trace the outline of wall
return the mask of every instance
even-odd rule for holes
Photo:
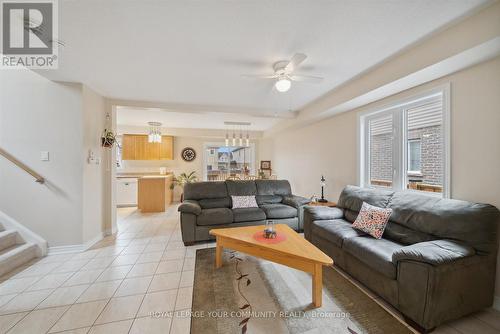
[[[100,138],[104,128],[106,127],[105,99],[101,96],[86,86],[82,86],[82,90],[83,144],[81,158],[83,162],[82,197],[82,233],[83,243],[87,243],[102,236],[102,232],[108,230],[105,214],[105,207],[110,204],[109,198],[104,196],[105,192],[106,169],[108,164],[108,158],[107,154],[109,149],[102,148]],[[88,162],[88,158],[91,151],[95,156],[96,160]]]
[[[306,197],[320,192],[319,177],[324,174],[327,180],[326,194],[329,199],[336,200],[345,184],[357,184],[357,114],[425,91],[448,82],[451,82],[451,198],[490,203],[500,208],[500,197],[498,192],[500,188],[500,134],[497,127],[500,123],[500,76],[491,73],[500,73],[500,56],[494,59],[366,106],[299,129],[287,131],[266,140],[272,143],[273,150],[272,159],[279,176],[290,180],[295,192]],[[500,297],[500,275],[497,271],[496,295]],[[497,268],[500,269],[500,256]]]
[[[54,83],[29,70],[0,71],[0,146],[12,154],[46,178],[46,184],[37,184],[31,176],[0,156],[0,210],[48,241],[50,246],[58,246],[66,244],[78,244],[82,242],[82,165],[81,161],[82,135],[81,119],[82,115],[81,85]],[[49,151],[50,161],[40,161],[40,151]]]
[[[127,160],[123,161],[122,167],[117,170],[118,173],[123,172],[159,172],[159,167],[166,167],[168,171],[172,172],[177,175],[181,173],[195,171],[201,181],[203,177],[203,163],[204,143],[223,143],[225,134],[223,130],[184,129],[176,129],[162,128],[162,133],[168,135],[174,136],[174,160],[150,161],[141,161]],[[118,134],[121,135],[126,133],[131,134],[145,134],[149,131],[147,127],[127,126],[118,126]],[[181,151],[186,147],[191,147],[196,151],[197,155],[196,159],[191,162],[184,161],[181,157]],[[259,132],[251,132],[252,143],[256,143],[262,134]],[[176,188],[174,194],[174,200],[180,200],[180,189]],[[256,145],[256,152],[258,149],[258,145]],[[258,164],[257,157],[255,162]]]
[[[78,84],[53,82],[29,70],[0,71],[0,146],[43,176],[47,180],[43,185],[36,183],[32,177],[0,156],[0,210],[46,240],[50,247],[86,244],[97,237],[101,236],[109,219],[105,219],[105,209],[110,199],[104,195],[105,164],[87,164],[88,150],[93,150],[98,158],[102,156],[99,139],[104,125],[104,99],[87,87]],[[40,161],[40,151],[49,151],[49,161]]]

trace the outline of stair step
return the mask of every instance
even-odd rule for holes
[[[37,253],[37,246],[33,243],[27,243],[15,245],[1,251],[0,254],[0,277],[7,273],[22,265],[35,258]]]
[[[0,251],[8,248],[16,244],[18,237],[17,239],[18,234],[17,231],[11,230],[8,230],[0,232]]]

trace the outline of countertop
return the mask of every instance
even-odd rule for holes
[[[117,173],[116,176],[117,179],[126,178],[166,178],[171,177],[174,175],[171,173],[163,174],[151,172],[147,172],[145,173]]]

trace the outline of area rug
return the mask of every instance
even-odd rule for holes
[[[293,334],[340,333],[354,334],[359,333],[412,333],[409,329],[402,324],[335,270],[329,267],[324,267],[323,278],[323,307],[314,309],[311,306],[311,278],[309,274],[284,266],[235,252],[225,250],[223,257],[223,267],[215,270],[215,248],[198,249],[196,257],[191,324],[191,334],[206,333],[234,334],[239,333],[270,333],[274,334],[289,333]]]

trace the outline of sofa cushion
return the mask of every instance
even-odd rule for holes
[[[472,248],[462,243],[451,240],[437,240],[433,241],[423,242],[404,247],[393,253],[393,262],[396,266],[399,261],[414,261],[426,263],[433,265],[439,265],[453,262],[459,259],[475,255],[475,250]]]
[[[393,191],[383,190],[379,189],[363,188],[355,186],[347,185],[343,190],[339,198],[337,206],[341,208],[348,209],[354,211],[359,212],[363,203],[364,202],[377,207],[383,208],[387,207],[394,193]]]
[[[409,228],[394,222],[389,221],[383,234],[383,238],[391,240],[401,244],[407,245],[434,240],[438,239],[433,236],[419,231],[413,230]]]
[[[361,236],[345,239],[343,245],[343,250],[344,250],[374,270],[379,272],[385,276],[392,279],[396,279],[396,267],[392,261],[393,253],[402,248],[402,245],[386,239],[375,239],[369,236]]]
[[[212,198],[206,199],[202,199],[198,200],[199,205],[204,209],[217,208],[229,208],[231,203],[231,202],[229,197],[225,197],[221,198],[217,198],[211,199]]]
[[[266,204],[272,204],[281,203],[283,199],[283,197],[279,195],[257,195],[256,198],[257,202],[259,205]]]
[[[323,220],[313,221],[312,226],[312,230],[314,235],[329,241],[336,245],[337,247],[342,248],[345,239],[348,239],[354,237],[362,236],[363,233],[353,228],[351,223],[343,219],[335,219],[331,220]]]
[[[227,189],[225,182],[196,182],[194,183],[189,183],[184,186],[184,199],[188,200],[191,199],[197,200],[206,199],[214,199],[219,198],[228,197]]]
[[[232,223],[233,221],[233,214],[231,209],[225,208],[213,208],[211,209],[203,209],[200,214],[197,218],[197,225],[205,226],[206,225],[216,225]]]
[[[290,183],[286,180],[256,180],[255,182],[257,189],[257,195],[278,195],[282,196],[291,195],[291,188]]]
[[[227,180],[226,183],[228,194],[231,196],[254,196],[257,194],[257,190],[256,186],[255,181],[243,181],[231,180]]]
[[[258,208],[235,208],[237,209],[232,209],[233,213],[233,218],[234,222],[238,222],[257,221],[264,220],[266,219],[266,215],[262,209]]]
[[[265,213],[267,218],[270,219],[275,219],[294,218],[298,216],[298,210],[290,206],[282,204],[265,204],[260,206],[260,207]]]
[[[452,199],[447,199],[410,192],[396,192],[392,198],[388,207],[394,209],[390,220],[409,228],[433,236],[437,239],[449,239],[461,241],[476,249],[480,253],[487,253],[496,252],[498,244],[497,240],[498,222],[500,218],[500,211],[492,205],[475,203]]]

